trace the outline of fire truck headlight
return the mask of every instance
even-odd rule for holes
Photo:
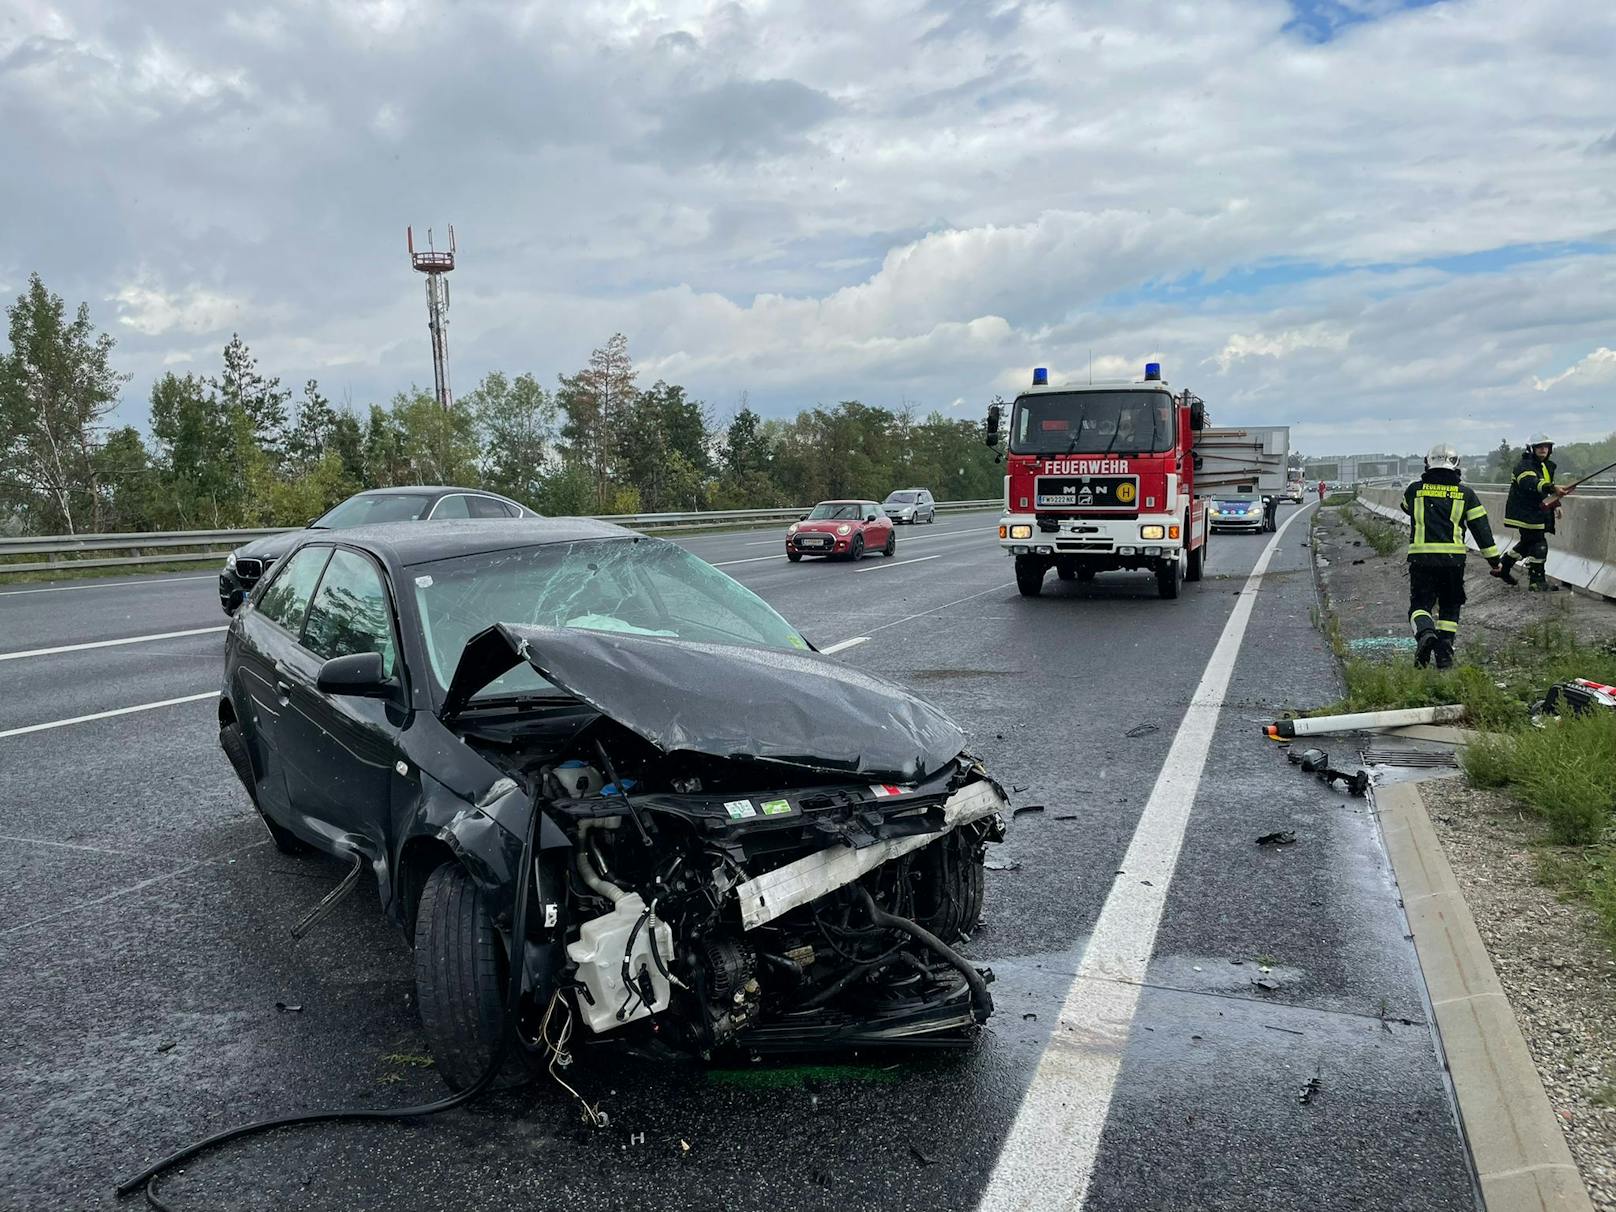
[[[1140,537],[1145,540],[1162,540],[1165,535],[1165,529],[1163,525],[1157,524],[1149,524],[1140,526]]]
[[[1028,546],[1024,544],[1018,544],[1011,548],[1013,553],[1018,555],[1023,554],[1028,554],[1029,550]]]
[[[837,527],[837,534],[844,537],[851,533],[852,526],[845,524],[843,524]]]
[[[1152,557],[1157,557],[1161,555],[1161,548],[1156,546],[1152,546],[1141,549],[1144,555]]]
[[[1136,552],[1136,548],[1129,546],[1119,546],[1116,550],[1118,555],[1123,556],[1133,556]]]
[[[1010,526],[1009,538],[1023,540],[1032,538],[1032,529],[1031,525],[1023,524]]]
[[[1037,554],[1044,555],[1048,555],[1053,554],[1053,547],[1046,545],[1040,545],[1034,549]]]

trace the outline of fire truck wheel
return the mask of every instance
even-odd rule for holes
[[[1057,575],[1060,580],[1064,582],[1070,582],[1076,580],[1079,574],[1076,568],[1071,563],[1056,563],[1056,569]]]
[[[1039,595],[1047,567],[1040,558],[1033,556],[1016,556],[1015,561],[1015,572],[1018,589],[1021,595],[1030,597]]]
[[[1183,562],[1181,558],[1176,558],[1158,565],[1157,574],[1159,596],[1164,599],[1175,599],[1179,596],[1181,583],[1183,576]]]
[[[1187,582],[1198,582],[1202,579],[1203,573],[1206,545],[1204,541],[1202,545],[1194,549],[1189,553],[1184,578]]]

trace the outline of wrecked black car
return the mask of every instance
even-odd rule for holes
[[[419,1011],[440,1072],[455,1089],[477,1082],[506,1038],[515,1038],[533,1061],[555,1060],[559,1041],[616,1043],[654,1054],[762,1053],[968,1043],[991,1011],[987,974],[952,949],[981,915],[985,845],[1003,836],[1004,793],[964,748],[961,730],[934,706],[885,681],[820,654],[763,600],[678,546],[599,522],[565,520],[368,526],[309,538],[279,563],[234,618],[227,639],[219,739],[278,848],[327,852],[375,874],[384,910],[414,941]]]

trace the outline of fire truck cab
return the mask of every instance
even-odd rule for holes
[[[1063,580],[1087,580],[1108,569],[1147,569],[1154,572],[1160,597],[1177,598],[1182,582],[1201,580],[1209,531],[1206,502],[1196,497],[1196,438],[1206,423],[1203,402],[1186,390],[1174,394],[1153,361],[1137,382],[1052,386],[1045,368],[1034,369],[1033,384],[1008,406],[1004,513],[999,526],[999,544],[1014,560],[1018,587],[1023,596],[1037,595],[1050,568]],[[1004,406],[994,403],[987,417],[987,444],[998,447]]]

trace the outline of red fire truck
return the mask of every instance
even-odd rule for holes
[[[1202,579],[1209,533],[1207,494],[1267,494],[1276,500],[1282,488],[1289,431],[1279,426],[1260,430],[1208,429],[1203,401],[1186,390],[1174,394],[1153,361],[1138,382],[1051,386],[1045,368],[1034,369],[1033,384],[1009,405],[1005,510],[998,530],[1001,547],[1014,558],[1018,588],[1024,596],[1037,596],[1050,567],[1064,580],[1089,580],[1099,572],[1122,569],[1153,570],[1161,598],[1177,598],[1182,582]],[[998,447],[1004,406],[996,403],[989,408],[986,433],[988,445]]]

